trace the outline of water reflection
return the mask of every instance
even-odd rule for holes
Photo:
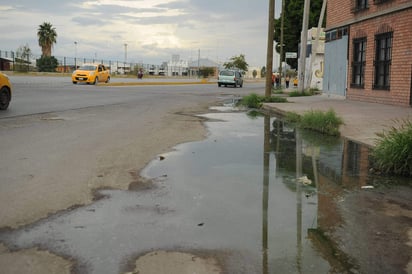
[[[13,249],[37,247],[78,259],[77,269],[82,273],[118,273],[126,258],[149,251],[162,250],[206,251],[210,254],[225,254],[222,259],[229,273],[356,273],[357,262],[341,248],[332,234],[343,221],[337,204],[346,192],[371,183],[368,174],[368,148],[347,140],[331,138],[297,130],[276,117],[247,115],[243,113],[211,113],[203,116],[212,119],[206,123],[211,133],[206,140],[178,145],[173,152],[163,154],[146,167],[141,175],[153,179],[153,185],[132,191],[108,190],[101,191],[107,198],[88,206],[68,211],[14,231],[0,232],[0,241]]]
[[[272,136],[273,149],[276,153],[277,165],[291,172],[295,167],[296,215],[296,253],[296,273],[302,273],[302,233],[310,240],[315,248],[329,263],[331,268],[330,273],[349,273],[356,268],[351,262],[350,257],[342,252],[332,238],[328,237],[325,232],[331,233],[342,221],[335,201],[342,195],[344,190],[365,185],[369,168],[369,148],[349,140],[343,140],[338,138],[325,136],[309,131],[302,131],[286,124],[277,118],[273,123]],[[316,223],[304,233],[302,230],[302,218],[304,213],[302,209],[302,198],[314,195],[317,199],[317,210]],[[306,183],[299,178],[305,178]],[[310,184],[310,188],[304,186]]]

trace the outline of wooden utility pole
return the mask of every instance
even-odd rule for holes
[[[266,78],[265,97],[271,97],[272,89],[272,84],[273,62],[273,54],[274,32],[274,26],[275,4],[275,0],[269,0],[269,8],[268,29],[268,35],[267,50],[266,71],[267,71]]]
[[[280,83],[281,85],[282,73],[282,60],[284,53],[284,25],[285,7],[285,0],[282,0],[282,4],[281,19],[281,27],[280,46],[280,54],[279,71]],[[285,72],[285,78],[286,76],[286,70]],[[286,61],[285,58],[284,60]]]
[[[299,66],[298,91],[302,92],[303,94],[305,87],[305,82],[306,60],[306,56],[307,40],[308,26],[310,7],[310,0],[305,0],[304,5],[304,10],[302,26],[301,38],[300,53]]]

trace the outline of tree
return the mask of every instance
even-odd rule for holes
[[[238,55],[240,56],[235,56],[231,57],[230,62],[226,62],[223,64],[224,68],[229,69],[238,69],[244,71],[248,71],[248,64],[245,60],[245,55],[243,54]]]
[[[58,60],[53,56],[42,56],[42,57],[36,60],[36,64],[40,72],[55,72],[58,65]]]
[[[286,2],[285,6],[286,6],[284,21],[284,42],[283,55],[287,52],[298,52],[298,48],[300,41],[302,22],[303,18],[303,14],[304,0],[285,0]],[[323,0],[311,0],[309,22],[309,28],[317,27]],[[276,51],[280,54],[280,45],[281,21],[280,17],[279,19],[275,19],[275,31],[274,40],[277,42],[276,47]],[[297,59],[287,59],[287,63],[293,68],[297,68]],[[283,56],[282,56],[281,60],[285,60]]]
[[[56,43],[57,33],[55,29],[52,25],[51,23],[45,22],[41,25],[39,25],[39,28],[37,33],[39,45],[41,47],[42,51],[42,56],[46,56],[49,57],[51,56],[51,52],[52,46]]]
[[[215,70],[215,68],[213,67],[203,67],[201,68],[200,68],[199,72],[201,73],[199,74],[203,76],[203,78],[208,78],[209,76],[214,74]]]
[[[256,78],[257,74],[257,71],[255,70],[253,70],[253,78]]]
[[[261,77],[264,78],[266,77],[266,68],[264,65],[261,69]]]
[[[29,69],[30,62],[30,58],[32,54],[31,50],[28,45],[28,44],[19,47],[16,52],[15,63],[15,69],[18,71],[28,71]]]

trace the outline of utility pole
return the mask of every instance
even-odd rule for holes
[[[197,75],[198,73],[198,78],[200,78],[200,49],[198,49],[198,70]]]
[[[310,0],[305,0],[304,5],[304,10],[302,26],[301,39],[300,57],[299,62],[299,71],[298,90],[302,93],[303,93],[305,88],[305,80],[306,62],[306,58],[307,38],[308,26],[310,7]]]
[[[273,54],[274,32],[274,26],[275,4],[275,0],[269,0],[269,8],[268,29],[268,33],[267,52],[266,69],[267,71],[266,78],[265,97],[269,98],[270,96],[271,98],[272,88],[272,84],[273,62]]]
[[[127,60],[127,43],[124,44],[125,52],[124,61],[126,64]]]
[[[279,70],[280,84],[281,86],[282,72],[282,60],[284,53],[284,25],[285,7],[285,0],[282,0],[282,4],[281,21],[281,28],[280,47],[280,55]],[[285,72],[285,77],[286,75],[286,70]],[[286,63],[286,58],[285,61]]]

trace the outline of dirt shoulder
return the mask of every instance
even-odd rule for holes
[[[208,108],[208,103],[191,108],[171,110],[157,115],[134,113],[134,109],[127,110],[111,123],[105,122],[106,116],[118,111],[114,105],[107,115],[107,109],[82,110],[77,112],[69,112],[26,117],[18,121],[10,119],[4,126],[24,131],[34,125],[40,127],[39,132],[34,134],[33,140],[38,140],[35,145],[51,158],[42,160],[35,155],[39,153],[27,144],[26,156],[15,161],[27,161],[27,170],[20,171],[18,176],[22,181],[20,188],[10,188],[8,194],[4,192],[0,203],[2,209],[1,227],[15,228],[33,223],[50,215],[74,206],[86,205],[93,202],[95,190],[104,188],[127,189],[136,179],[136,175],[157,155],[169,151],[174,146],[180,143],[203,139],[207,133],[201,118],[191,114],[205,112]],[[37,274],[46,273],[53,274],[70,273],[73,264],[70,258],[63,258],[46,250],[32,249],[15,251],[8,250],[3,244],[0,248],[0,274],[27,273]],[[44,139],[44,132],[61,139],[58,144]],[[62,127],[77,133],[83,131],[80,135],[61,136]],[[51,148],[65,142],[71,145],[61,145],[56,152]],[[204,264],[205,260],[199,260],[190,264]],[[68,170],[68,164],[73,168]],[[37,169],[29,167],[35,165]],[[82,128],[78,128],[79,123]]]

